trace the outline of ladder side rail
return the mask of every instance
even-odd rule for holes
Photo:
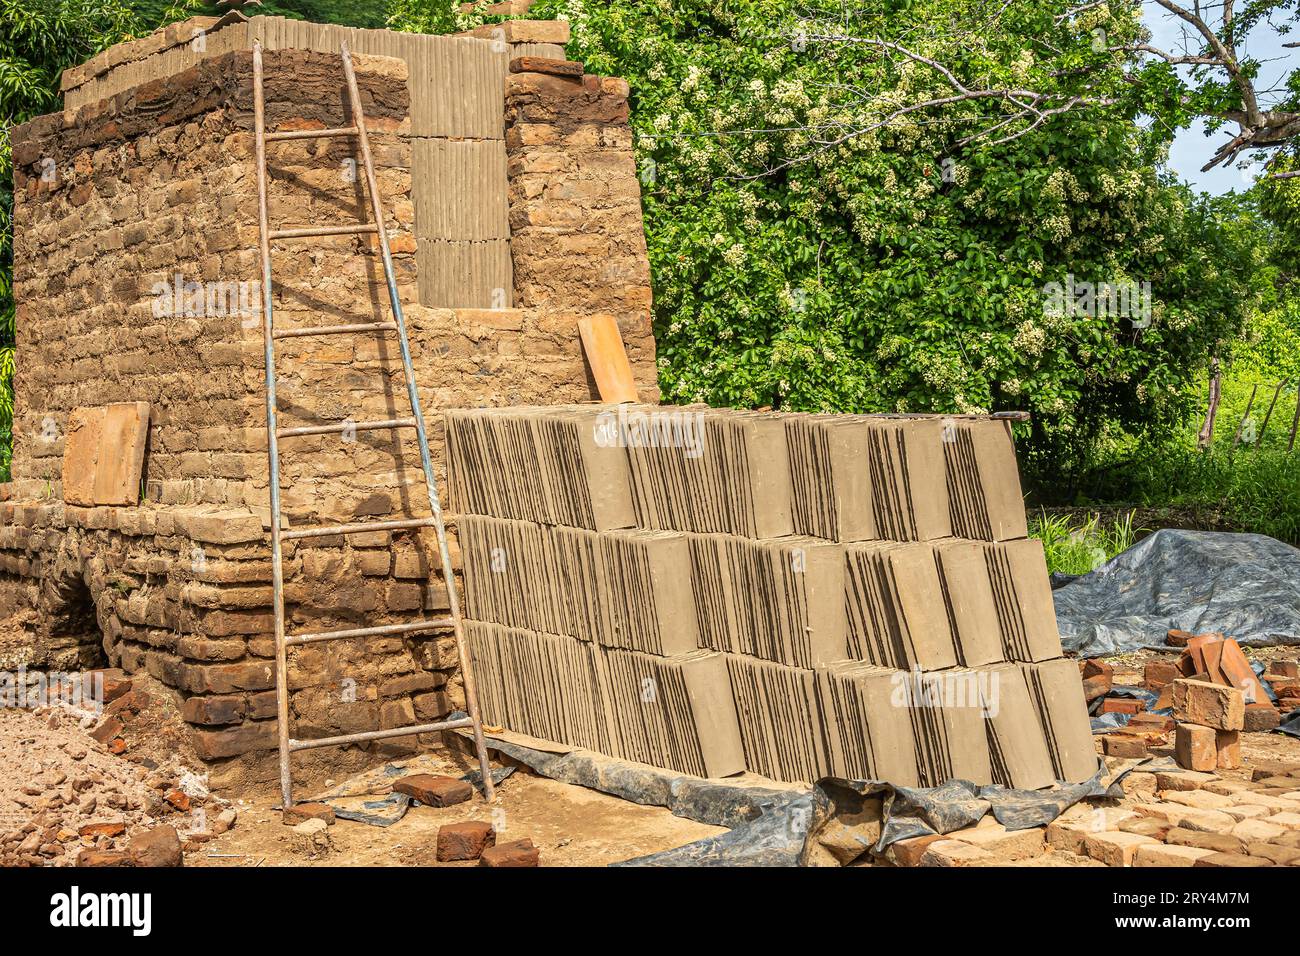
[[[473,734],[483,780],[484,796],[491,803],[494,791],[471,664],[466,647],[454,573],[451,568],[449,550],[414,373],[402,308],[396,284],[386,232],[384,213],[376,181],[360,94],[348,45],[344,44],[341,50],[351,106],[366,177],[366,184],[377,229],[377,235],[391,306],[396,323],[409,400],[416,425],[417,437],[431,512],[434,518],[440,556],[468,711],[473,723]]]
[[[277,435],[277,412],[269,222],[268,211],[263,57],[260,42],[255,42],[253,48],[255,149],[256,155],[263,319],[266,405],[274,612],[279,763],[282,808],[292,807],[288,711],[287,651],[285,640],[283,566],[280,530],[281,521],[279,480],[280,476]]]

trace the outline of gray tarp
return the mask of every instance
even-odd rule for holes
[[[1263,535],[1169,530],[1155,532],[1095,571],[1063,585],[1052,593],[1064,648],[1085,657],[1109,656],[1148,646],[1163,648],[1167,629],[1222,633],[1248,645],[1300,644],[1300,550]]]

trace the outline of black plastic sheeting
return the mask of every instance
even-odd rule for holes
[[[972,827],[987,812],[1010,830],[1046,825],[1073,804],[1088,798],[1122,798],[1121,778],[1143,764],[1135,763],[1109,779],[1103,766],[1092,779],[1078,784],[1060,784],[1046,791],[1024,791],[954,780],[936,788],[902,788],[882,782],[824,779],[811,789],[752,786],[685,776],[584,751],[545,752],[516,741],[489,736],[490,749],[551,779],[600,791],[638,804],[665,807],[677,816],[725,828],[729,831],[687,845],[613,864],[619,866],[783,867],[825,864],[829,856],[844,864],[866,853],[880,854],[896,840]]]
[[[1102,783],[1103,768],[1091,780],[1042,791],[1017,790],[954,780],[935,788],[904,788],[881,782],[823,778],[811,791],[772,807],[765,815],[723,834],[662,852],[625,861],[618,866],[698,866],[719,867],[762,866],[845,865],[866,854],[881,855],[894,842],[915,837],[946,833],[973,826],[988,812],[1009,831],[1047,825],[1073,804],[1088,798],[1122,798],[1121,778],[1139,764]]]
[[[1165,647],[1165,632],[1175,628],[1197,633],[1217,631],[1248,645],[1300,644],[1300,550],[1275,539],[1260,535],[1161,529],[1094,571],[1060,586],[1053,593],[1063,648],[1085,657],[1109,656],[1146,647]]]

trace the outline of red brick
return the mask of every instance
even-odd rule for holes
[[[1136,698],[1118,697],[1108,697],[1102,702],[1101,713],[1136,714],[1144,709],[1144,703]]]
[[[219,725],[239,723],[243,718],[245,707],[244,698],[240,695],[226,695],[224,696],[193,696],[185,700],[182,709],[182,716],[188,723],[204,725]]]
[[[499,868],[512,867],[535,867],[539,865],[540,852],[528,838],[521,840],[495,846],[485,849],[480,856],[480,865]]]
[[[1239,731],[1221,731],[1215,731],[1216,761],[1216,769],[1237,769],[1241,767],[1241,755]]]
[[[1136,735],[1128,734],[1107,734],[1102,737],[1103,751],[1104,755],[1125,758],[1146,757],[1148,752],[1146,742]]]
[[[1083,679],[1083,687],[1086,701],[1091,702],[1108,694],[1112,686],[1111,680],[1103,675]]]
[[[1113,666],[1101,659],[1087,659],[1081,662],[1081,676],[1085,679],[1098,676],[1104,676],[1109,680],[1113,681]]]
[[[1175,647],[1185,647],[1193,635],[1189,632],[1183,630],[1173,629],[1167,630],[1166,641],[1167,645]]]
[[[124,851],[85,849],[78,854],[75,865],[79,867],[129,867],[134,865],[130,855]]]
[[[1175,758],[1179,766],[1192,770],[1209,772],[1217,768],[1217,759],[1215,729],[1205,726],[1184,723],[1178,725],[1175,734]]]
[[[495,832],[490,824],[482,821],[466,821],[459,823],[446,824],[439,828],[437,839],[437,860],[442,862],[474,860],[479,859],[484,850],[495,845]]]
[[[1243,730],[1247,732],[1267,732],[1280,725],[1280,716],[1276,708],[1269,702],[1258,702],[1251,704],[1247,704],[1244,711]]]
[[[276,721],[250,721],[243,724],[219,730],[200,729],[195,731],[194,738],[195,748],[199,756],[206,760],[214,760],[260,750],[272,749],[278,746]]]
[[[100,743],[106,745],[124,730],[124,725],[121,720],[114,716],[110,716],[104,720],[91,732],[91,736]]]
[[[1183,679],[1172,683],[1175,716],[1179,721],[1226,730],[1240,730],[1244,724],[1244,698],[1240,690],[1202,681]]]
[[[1292,660],[1274,660],[1269,663],[1265,670],[1265,676],[1269,678],[1278,677],[1296,679],[1300,679],[1300,662]]]
[[[126,830],[126,824],[121,821],[109,821],[86,824],[77,829],[80,836],[96,838],[101,836],[114,837],[124,834]]]
[[[305,802],[296,804],[282,811],[282,823],[286,825],[295,825],[311,819],[323,819],[327,825],[335,825],[336,817],[334,809],[327,804],[316,802]]]
[[[1164,660],[1154,660],[1147,663],[1144,668],[1144,689],[1155,691],[1173,682],[1182,676],[1177,664],[1172,661]]]
[[[127,849],[134,865],[145,867],[173,867],[183,865],[183,856],[177,831],[172,826],[162,825],[132,838]]]
[[[919,866],[922,857],[931,843],[948,838],[941,834],[935,834],[897,841],[892,844],[889,849],[896,865],[908,867]]]
[[[411,796],[426,806],[443,807],[468,801],[473,796],[473,786],[466,781],[447,776],[427,774],[414,774],[402,778],[393,784],[393,791]]]
[[[575,77],[583,77],[584,67],[581,62],[530,56],[514,57],[510,62],[509,68],[511,73],[542,73],[556,76]]]

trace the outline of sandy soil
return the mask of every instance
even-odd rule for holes
[[[187,865],[220,866],[332,865],[363,866],[405,865],[470,866],[475,863],[436,863],[436,838],[440,825],[472,819],[494,823],[500,843],[529,837],[540,850],[542,866],[599,866],[682,845],[725,830],[673,816],[667,809],[643,806],[518,770],[499,786],[496,804],[488,806],[478,794],[469,802],[446,808],[413,806],[399,822],[386,828],[340,819],[327,831],[331,848],[323,853],[304,848],[291,827],[281,823],[277,794],[264,794],[234,802],[240,814],[236,827],[185,857]],[[458,777],[470,768],[470,762],[456,753],[435,754],[443,773]]]

